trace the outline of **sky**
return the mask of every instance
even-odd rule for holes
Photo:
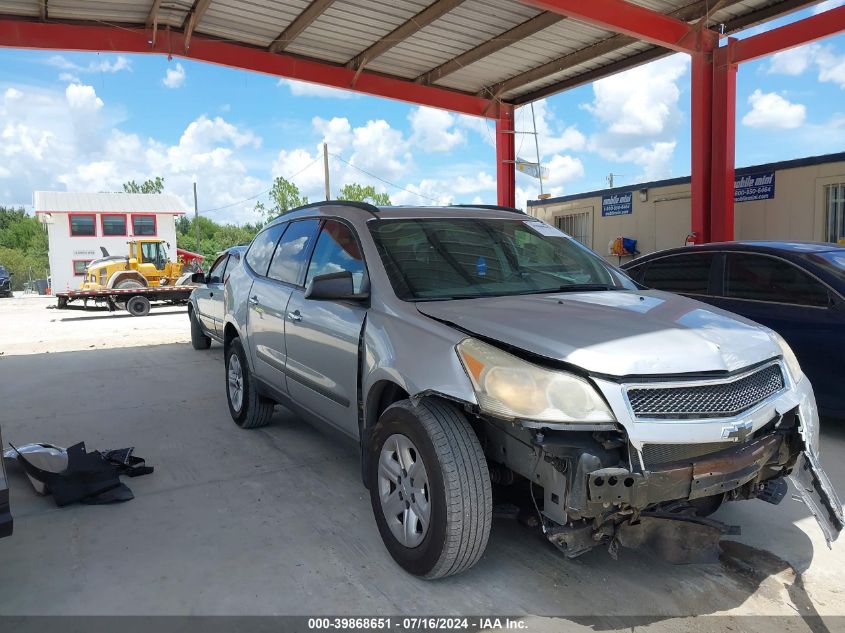
[[[34,190],[121,191],[123,182],[163,176],[166,191],[178,195],[187,210],[193,209],[192,182],[197,181],[199,212],[219,222],[256,222],[255,202],[264,201],[274,176],[291,179],[312,201],[323,199],[322,142],[329,143],[332,194],[346,183],[372,184],[398,204],[496,203],[494,122],[472,117],[263,75],[163,56],[71,53],[0,49],[0,204],[31,206]],[[678,54],[534,103],[541,163],[550,170],[544,189],[555,197],[605,188],[612,172],[616,187],[690,174],[690,66],[688,56]],[[745,166],[845,150],[845,34],[740,66],[737,87],[736,166]],[[740,34],[740,38],[843,4],[843,0],[831,0]],[[517,206],[539,194],[539,181],[517,172]],[[537,160],[533,135],[516,135],[517,157]],[[519,108],[516,115],[516,131],[533,131],[530,107]]]

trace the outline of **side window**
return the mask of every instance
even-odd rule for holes
[[[270,264],[267,276],[276,280],[297,285],[301,284],[313,242],[316,237],[319,224],[319,219],[309,219],[292,222],[280,241]]]
[[[225,269],[228,259],[228,254],[224,254],[215,262],[210,271],[208,277],[208,283],[222,283]]]
[[[725,297],[812,306],[829,306],[829,294],[827,288],[820,282],[791,263],[775,258],[761,255],[729,253],[726,258],[725,269]]]
[[[708,295],[711,266],[714,258],[714,253],[697,253],[676,255],[657,259],[645,265],[645,271],[641,278],[643,284],[650,288],[671,292]]]
[[[258,234],[253,240],[246,255],[246,262],[253,271],[261,276],[265,276],[277,242],[289,224],[281,223],[272,226]]]
[[[305,281],[305,287],[316,276],[344,271],[352,273],[355,293],[360,293],[365,273],[365,263],[353,231],[348,226],[336,221],[328,220],[324,225],[317,241]]]

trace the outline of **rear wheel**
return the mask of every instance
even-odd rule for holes
[[[191,335],[191,341],[192,345],[195,350],[204,350],[209,348],[212,340],[203,331],[195,312],[192,308],[188,310],[190,323]]]
[[[145,316],[149,314],[151,307],[150,301],[145,296],[136,295],[127,300],[126,305],[126,310],[133,316]]]
[[[384,411],[375,428],[370,445],[368,480],[372,507],[381,537],[393,559],[409,573],[431,579],[457,574],[470,568],[480,559],[487,545],[492,519],[492,498],[489,474],[483,450],[465,417],[451,405],[429,398],[415,406],[408,400],[397,402]]]
[[[257,392],[255,382],[249,370],[244,350],[239,338],[235,338],[230,343],[225,354],[226,390],[230,414],[234,422],[241,428],[256,428],[264,426],[269,423],[273,413],[275,403]]]

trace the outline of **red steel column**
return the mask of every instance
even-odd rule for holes
[[[710,241],[711,187],[711,169],[712,157],[711,146],[713,130],[712,120],[713,108],[713,51],[709,50],[692,54],[691,81],[691,231],[695,239],[695,243],[705,243]]]
[[[736,107],[736,86],[737,64],[732,62],[732,53],[735,40],[731,38],[726,46],[716,49],[714,53],[713,84],[712,139],[711,187],[711,209],[710,238],[714,241],[725,241],[734,239],[734,187]]]
[[[511,207],[515,207],[515,141],[513,111],[513,106],[501,104],[496,122],[497,204]]]

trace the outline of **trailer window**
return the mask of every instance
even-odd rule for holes
[[[70,232],[72,236],[96,236],[95,218],[95,214],[72,214],[69,216],[70,228]]]
[[[156,219],[154,215],[132,215],[133,234],[136,236],[152,236],[156,235]]]
[[[101,216],[102,222],[102,230],[104,236],[123,236],[127,235],[127,221],[125,215],[108,214],[104,214]]]

